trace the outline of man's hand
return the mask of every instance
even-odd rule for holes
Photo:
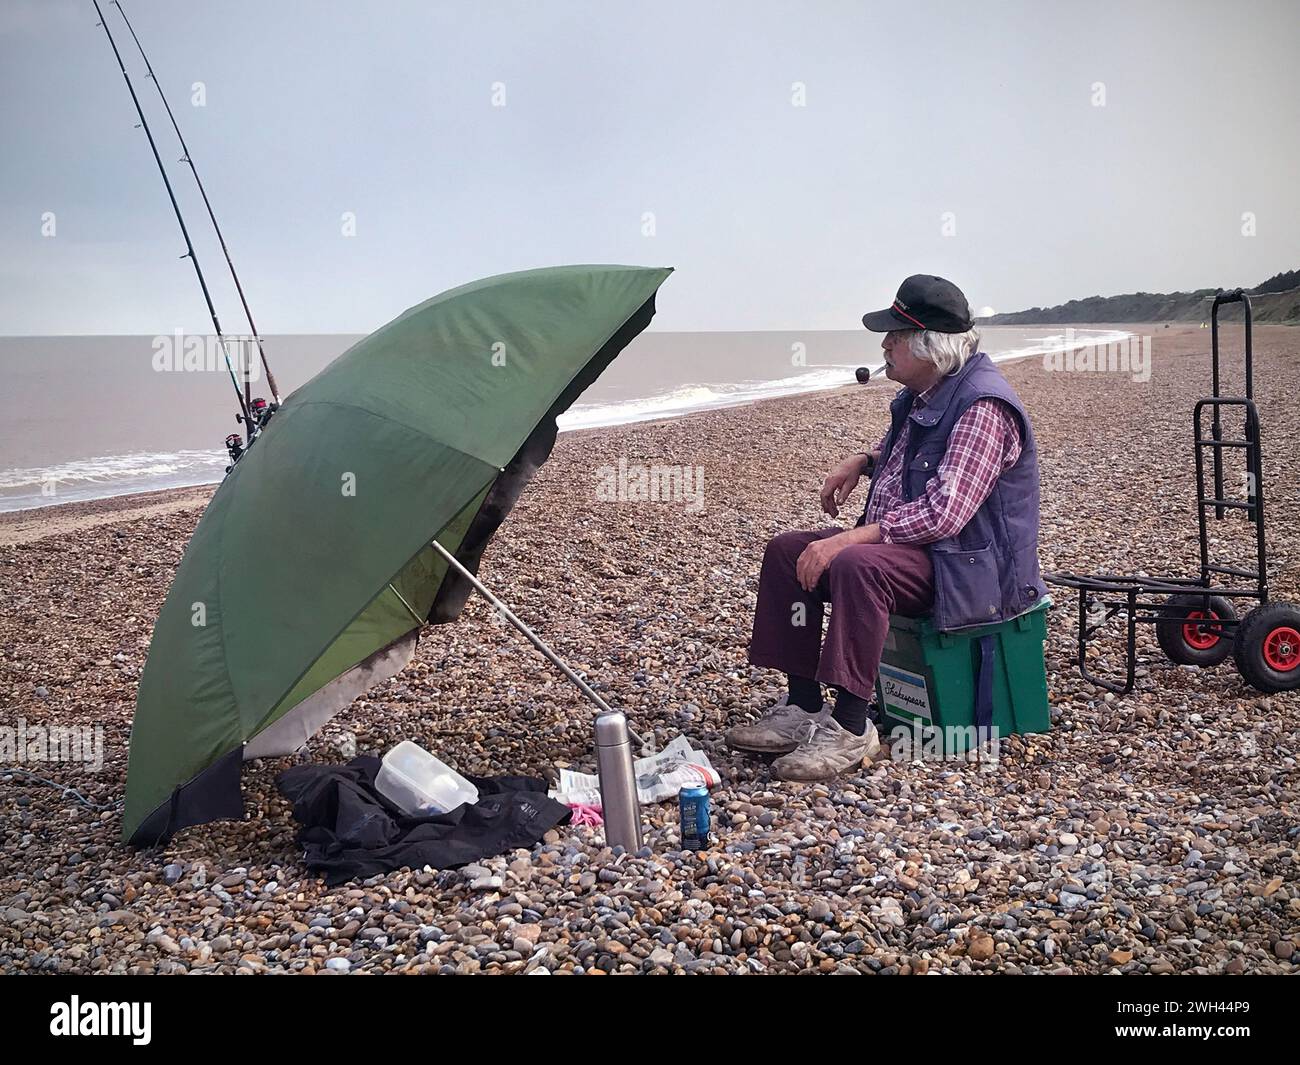
[[[855,454],[845,459],[831,471],[825,480],[820,493],[821,504],[824,512],[835,518],[839,512],[839,506],[845,502],[857,486],[864,468],[865,458],[862,454]],[[872,457],[878,460],[878,453],[873,452]]]
[[[808,545],[800,555],[796,564],[796,575],[800,585],[807,592],[813,592],[822,576],[832,561],[849,543],[843,539],[843,533],[815,541]]]
[[[872,523],[842,532],[810,543],[799,556],[796,563],[796,576],[801,586],[809,593],[814,592],[821,578],[835,557],[846,548],[860,544],[874,544],[883,542],[879,523]]]

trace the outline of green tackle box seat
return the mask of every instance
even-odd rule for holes
[[[921,740],[929,750],[937,750],[941,741],[944,755],[957,755],[983,741],[977,725],[990,724],[995,737],[1048,731],[1050,723],[1044,655],[1046,616],[1052,600],[1046,596],[1033,608],[1005,622],[945,632],[935,631],[928,616],[916,618],[892,615],[879,669],[876,692],[882,717],[881,739],[887,742],[892,736],[908,735]],[[985,723],[976,720],[981,678],[985,684]]]

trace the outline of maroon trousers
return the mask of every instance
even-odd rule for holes
[[[852,545],[839,553],[824,572],[814,593],[807,593],[798,583],[795,566],[800,555],[811,542],[844,531],[838,528],[783,533],[769,541],[763,559],[749,657],[751,664],[841,687],[863,699],[871,699],[891,613],[916,616],[929,612],[934,598],[933,573],[929,553],[924,547],[894,544]],[[825,602],[834,604],[823,643],[822,633]]]

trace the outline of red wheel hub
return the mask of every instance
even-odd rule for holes
[[[1218,615],[1212,611],[1204,612],[1197,610],[1189,612],[1186,616],[1188,623],[1184,624],[1182,631],[1183,640],[1190,647],[1196,650],[1207,650],[1215,646],[1221,638],[1221,626],[1211,626],[1193,623],[1208,620],[1218,620]]]
[[[1263,642],[1263,656],[1266,663],[1271,669],[1280,672],[1290,672],[1300,667],[1300,632],[1288,626],[1279,626],[1268,633]]]

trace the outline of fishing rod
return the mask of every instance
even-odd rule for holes
[[[197,276],[236,394],[242,412],[252,431],[253,423],[250,418],[250,411],[238,382],[226,347],[225,338],[204,276],[181,211],[142,108],[115,41],[104,19],[98,0],[92,0],[99,19],[99,24],[104,30],[126,83],[143,129],[146,135],[187,247],[186,257],[190,258]]]
[[[274,401],[278,404],[280,400],[278,388],[266,357],[261,336],[257,329],[247,300],[227,245],[206,192],[178,123],[140,41],[119,0],[113,0],[113,5],[117,8],[137,47],[147,70],[147,76],[153,83],[174,130],[183,152],[181,161],[189,166],[223,253],[247,320],[258,349],[260,357]],[[245,370],[245,402],[250,405],[252,399],[249,389],[247,370]],[[250,425],[250,431],[258,427]]]

